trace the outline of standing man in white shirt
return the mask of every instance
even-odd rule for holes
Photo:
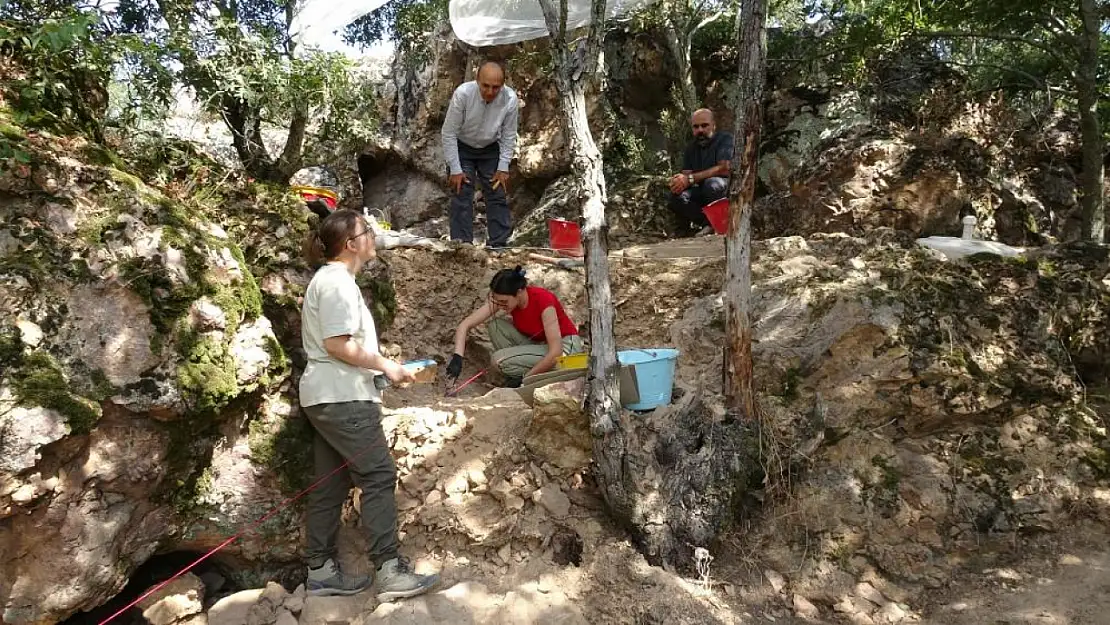
[[[449,185],[453,192],[450,207],[450,236],[453,241],[473,244],[473,200],[475,179],[480,183],[486,203],[488,231],[487,247],[492,250],[504,248],[513,230],[506,192],[509,175],[509,166],[515,150],[519,117],[519,101],[515,92],[504,84],[504,71],[497,62],[487,61],[479,67],[476,80],[464,83],[457,87],[451,99],[442,128],[443,151],[449,174]]]

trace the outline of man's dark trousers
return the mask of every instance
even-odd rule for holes
[[[504,185],[499,185],[497,189],[491,188],[491,178],[497,170],[500,157],[500,144],[495,142],[484,148],[474,148],[459,140],[458,149],[461,167],[469,182],[464,182],[460,192],[452,196],[450,207],[450,236],[453,241],[473,242],[473,199],[476,183],[480,184],[486,204],[489,247],[505,247],[512,232],[511,216]]]
[[[681,193],[671,195],[670,207],[684,227],[692,223],[700,227],[708,226],[709,222],[702,211],[705,206],[728,195],[729,179],[724,177],[710,177],[688,188]]]

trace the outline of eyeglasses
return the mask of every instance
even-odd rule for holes
[[[347,241],[350,242],[354,241],[359,238],[368,234],[371,233],[371,229],[366,229],[361,233],[348,238]]]
[[[487,297],[490,304],[493,308],[504,310],[508,308],[510,304],[507,302],[500,302],[495,298],[493,293],[489,293]]]

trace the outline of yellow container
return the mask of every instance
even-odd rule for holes
[[[575,354],[570,354],[558,357],[556,367],[559,369],[567,369],[586,368],[588,365],[588,353],[577,353]]]

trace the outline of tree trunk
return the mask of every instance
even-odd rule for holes
[[[630,530],[636,545],[652,564],[667,563],[690,572],[696,568],[696,547],[712,548],[717,536],[736,518],[737,505],[759,464],[749,429],[727,417],[723,423],[715,418],[698,393],[689,393],[675,405],[660,407],[651,413],[632,416],[620,408],[613,310],[610,287],[605,208],[606,194],[601,155],[591,135],[586,112],[585,85],[594,75],[600,49],[605,0],[593,0],[591,31],[573,52],[566,44],[565,19],[566,0],[560,1],[562,12],[555,9],[552,0],[539,0],[550,32],[555,75],[564,115],[564,125],[582,205],[585,238],[591,348],[585,406],[590,422],[597,479],[612,518]]]
[[[263,143],[260,112],[249,101],[231,96],[223,97],[222,106],[225,122],[232,134],[233,145],[246,172],[254,178],[265,181],[283,183],[289,179],[282,180]]]
[[[299,107],[294,112],[289,127],[287,140],[282,153],[275,167],[275,174],[282,179],[276,182],[284,184],[302,167],[304,144],[309,118],[309,112]]]
[[[699,100],[697,90],[693,80],[690,57],[691,37],[684,34],[689,30],[676,22],[677,18],[672,15],[664,19],[664,31],[667,46],[677,71],[676,80],[678,84],[681,100],[680,104],[688,117],[699,108]]]
[[[738,77],[738,97],[735,111],[737,139],[742,143],[733,160],[730,213],[726,243],[726,359],[725,392],[729,408],[748,421],[754,417],[753,367],[751,349],[751,216],[756,182],[761,123],[766,50],[765,27],[767,0],[742,0],[737,20],[739,58]]]
[[[601,45],[604,22],[605,0],[593,0],[590,33],[572,52],[567,46],[565,28],[566,0],[557,10],[550,0],[539,0],[550,32],[555,76],[563,111],[563,128],[567,138],[582,208],[588,302],[590,314],[590,353],[587,383],[586,407],[594,440],[594,454],[602,478],[604,499],[615,510],[624,509],[628,502],[620,481],[624,445],[619,398],[618,371],[614,333],[614,311],[611,295],[607,242],[608,223],[605,213],[606,192],[602,157],[589,128],[585,95],[586,82],[594,78]]]
[[[1081,182],[1082,194],[1081,203],[1083,215],[1083,239],[1097,243],[1104,243],[1106,224],[1104,193],[1104,166],[1103,159],[1104,143],[1098,113],[1099,94],[1098,73],[1099,49],[1101,36],[1100,27],[1101,23],[1096,0],[1080,0],[1080,15],[1083,25],[1083,32],[1079,42],[1079,64],[1076,75],[1076,80],[1082,143],[1082,175]]]

